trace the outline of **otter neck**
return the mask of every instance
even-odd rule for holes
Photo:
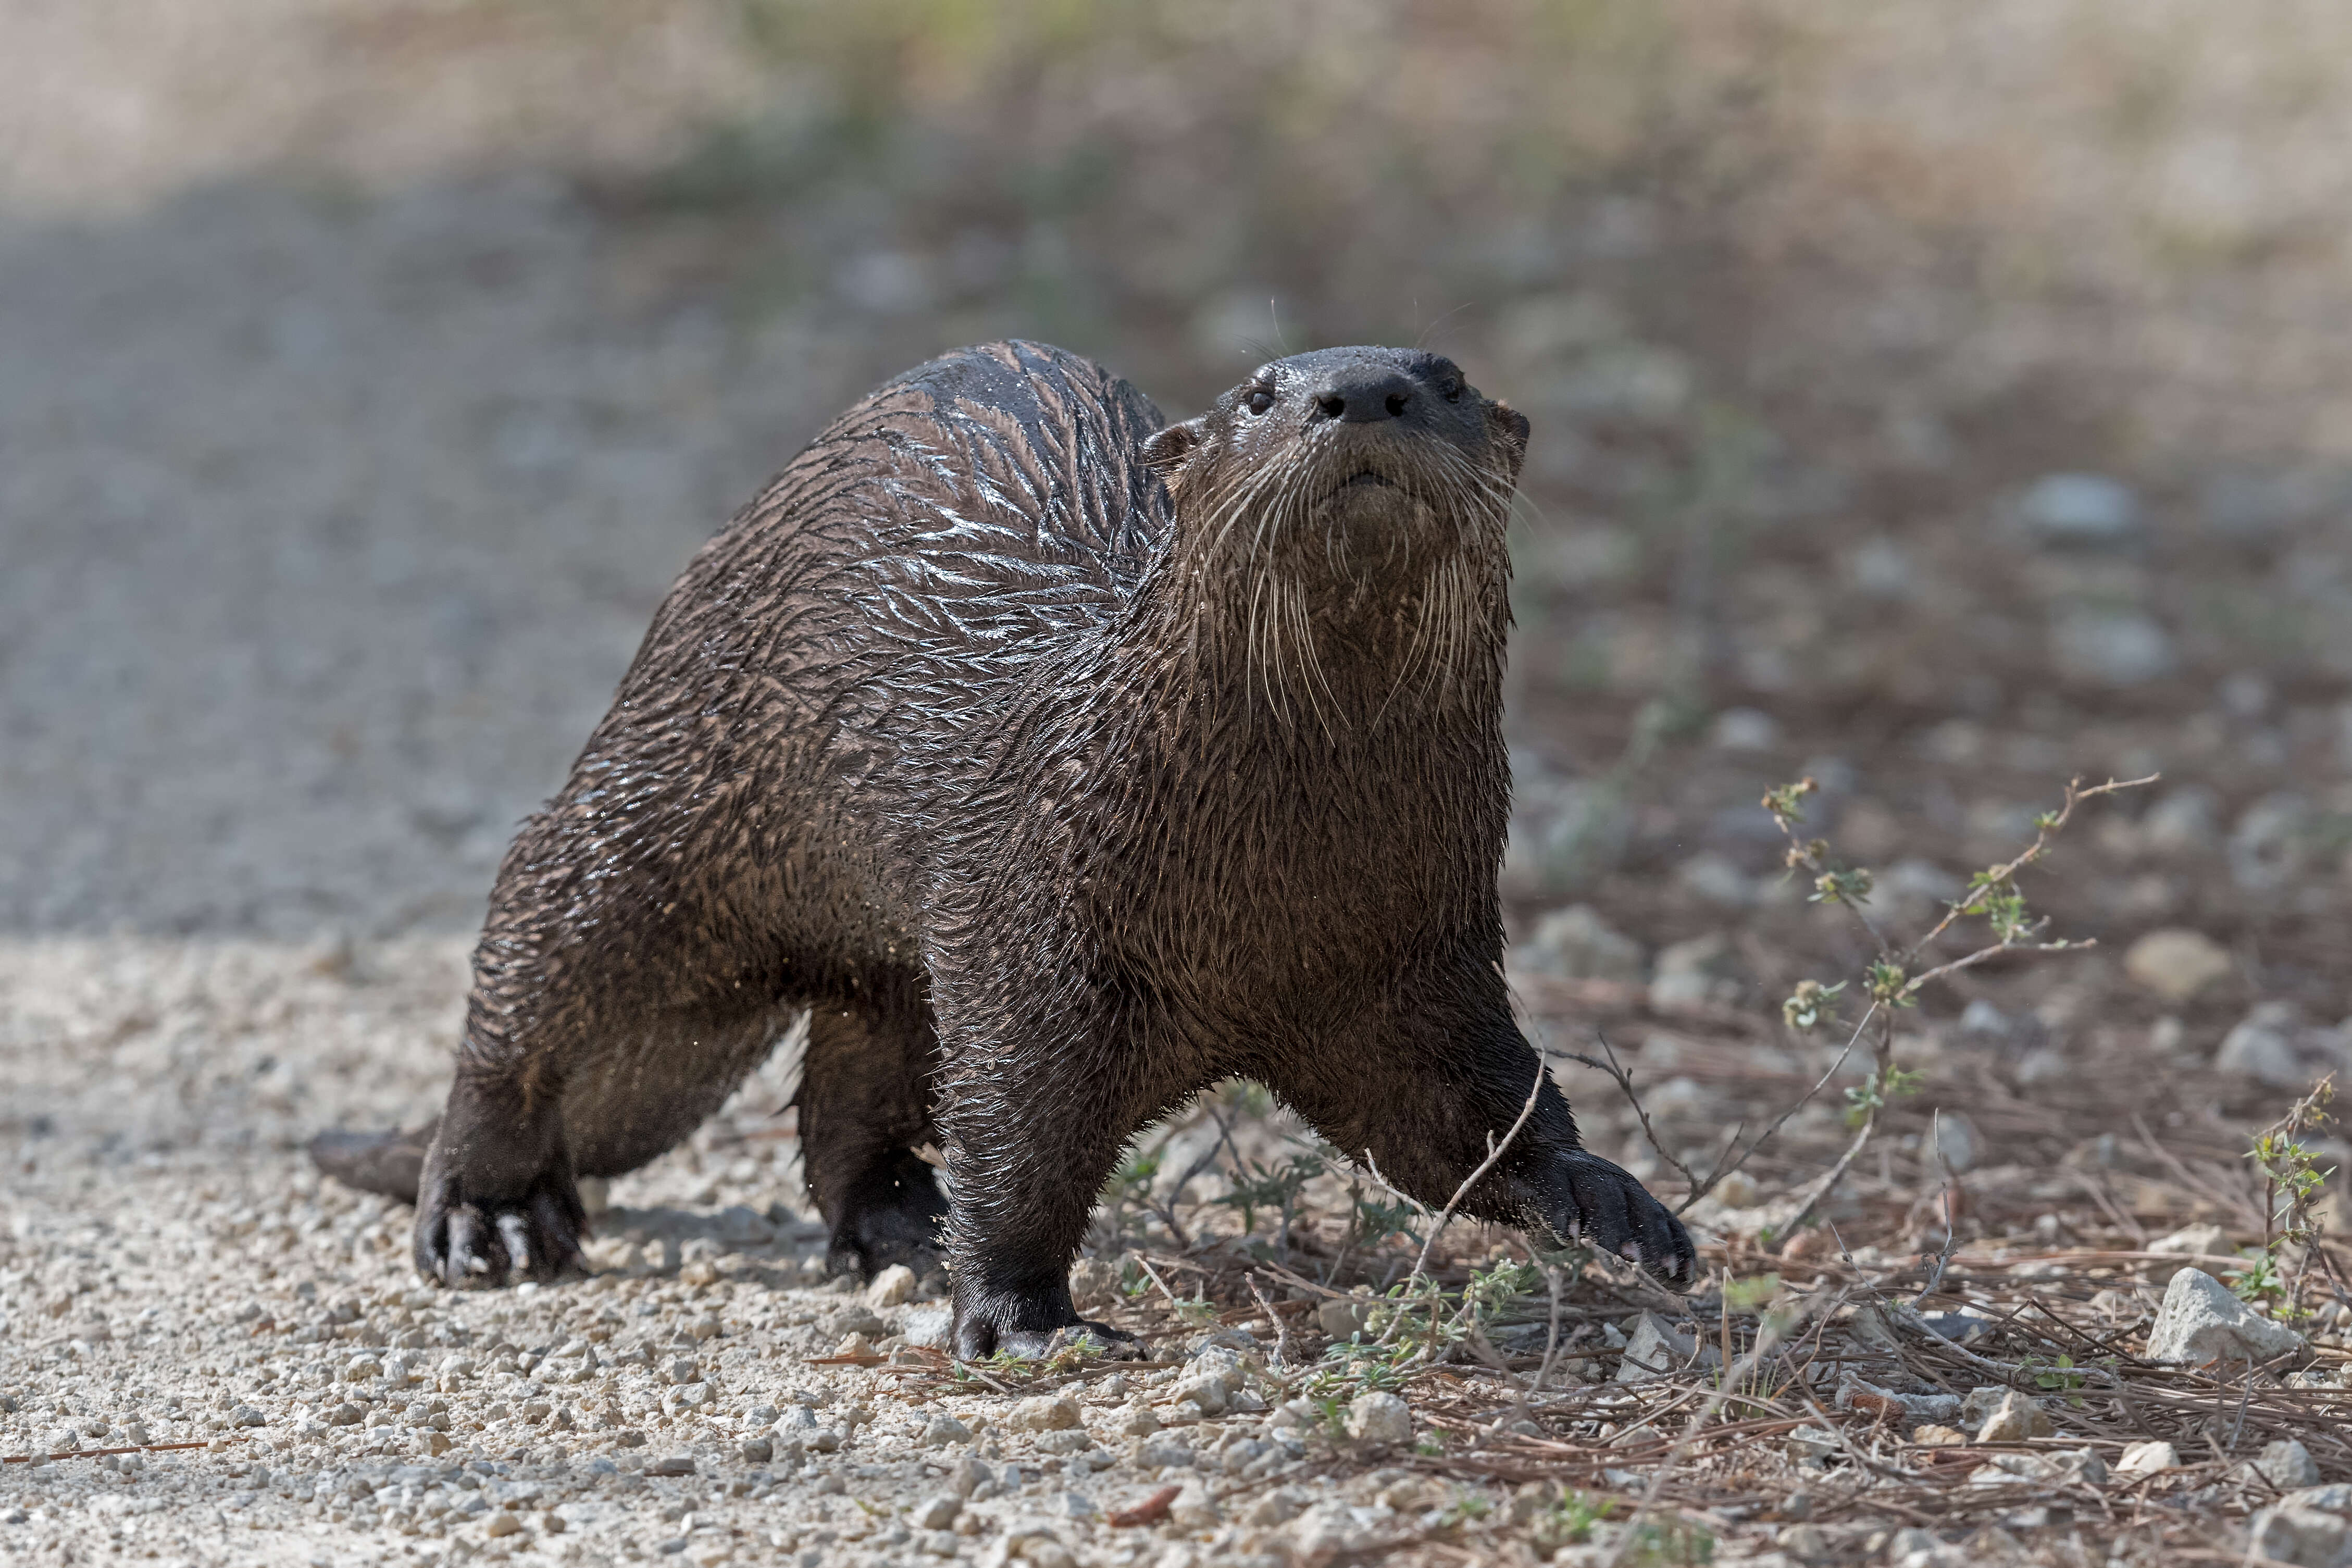
[[[1498,715],[1508,613],[1507,578],[1463,551],[1365,566],[1304,556],[1249,562],[1192,561],[1177,552],[1145,587],[1140,645],[1171,656],[1180,706],[1210,724],[1336,739],[1342,734],[1367,736],[1414,720],[1493,724]]]

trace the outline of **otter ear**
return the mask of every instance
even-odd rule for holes
[[[1181,423],[1167,426],[1147,439],[1141,448],[1143,464],[1150,471],[1167,479],[1203,443],[1207,435],[1206,416]]]
[[[1527,417],[1505,402],[1494,400],[1487,403],[1486,411],[1493,437],[1502,448],[1510,479],[1516,485],[1523,465],[1532,428]]]

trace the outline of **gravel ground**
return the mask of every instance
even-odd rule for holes
[[[1172,1542],[1340,1540],[1396,1520],[1407,1475],[1351,1464],[1353,1510],[1312,1512],[1332,1451],[1311,1406],[1273,1410],[1250,1385],[1264,1356],[1246,1330],[1210,1334],[1200,1361],[1053,1381],[1036,1395],[937,1376],[946,1315],[901,1269],[868,1292],[823,1277],[823,1228],[805,1217],[780,1125],[788,1086],[772,1071],[755,1079],[692,1144],[610,1191],[587,1281],[460,1296],[421,1287],[407,1264],[408,1210],[321,1183],[293,1145],[312,1126],[429,1107],[458,1002],[464,950],[449,938],[291,949],[258,942],[52,939],[6,950],[0,1069],[12,1086],[6,1229],[0,1245],[0,1453],[58,1457],[0,1469],[0,1535],[13,1562],[343,1563],[541,1552],[558,1561],[792,1559],[805,1564],[1022,1552],[1030,1562],[1159,1560]],[[1186,1489],[1157,1526],[1119,1531],[1104,1518],[1173,1486]],[[1218,1420],[1201,1417],[1195,1373],[1225,1380]],[[875,1345],[903,1366],[811,1363]],[[902,1393],[905,1370],[936,1386]],[[163,1445],[131,1457],[88,1451]]]

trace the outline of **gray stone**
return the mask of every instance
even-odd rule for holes
[[[2171,790],[2155,802],[2140,823],[2141,835],[2151,848],[2168,855],[2208,848],[2220,839],[2220,802],[2213,791],[2202,785],[2189,784]]]
[[[1532,972],[1575,979],[1595,979],[1639,984],[1646,964],[1643,945],[1612,928],[1590,905],[1579,904],[1549,914],[1538,924],[1528,942],[1513,953],[1516,963]]]
[[[927,1531],[945,1530],[950,1526],[961,1510],[963,1500],[951,1492],[934,1495],[918,1503],[908,1515],[909,1522],[918,1528]]]
[[[2251,1079],[2274,1089],[2299,1091],[2308,1088],[2320,1077],[2347,1065],[2343,1036],[2336,1029],[2306,1026],[2292,1003],[2270,1002],[2258,1005],[2227,1034],[2214,1058],[2215,1069]]]
[[[1985,1146],[1982,1135],[1964,1113],[1940,1109],[1932,1117],[1930,1132],[1921,1147],[1921,1163],[1931,1180],[1948,1170],[1954,1173],[1967,1173],[1982,1158]]]
[[[1719,750],[1749,752],[1769,750],[1779,742],[1780,731],[1779,723],[1769,714],[1753,708],[1739,707],[1726,710],[1717,715],[1710,732],[1710,742]]]
[[[2052,626],[2052,656],[2061,673],[2079,682],[2118,689],[2143,686],[2169,673],[2177,663],[2170,637],[2163,626],[2145,612],[2075,605],[2061,611]]]
[[[2313,814],[2308,801],[2291,792],[2273,792],[2251,805],[2231,830],[2225,849],[2232,879],[2242,891],[2263,894],[2277,890],[2304,871],[2314,851]]]
[[[2038,1401],[2010,1389],[1979,1428],[1976,1440],[1980,1443],[2014,1442],[2029,1438],[2053,1436],[2054,1428],[2046,1411]]]
[[[2253,1462],[2253,1468],[2273,1486],[2284,1492],[2315,1487],[2320,1479],[2316,1464],[2304,1445],[2294,1438],[2275,1440],[2266,1446]]]
[[[1359,1395],[1349,1406],[1345,1422],[1348,1436],[1362,1443],[1380,1445],[1401,1445],[1412,1442],[1412,1426],[1410,1409],[1405,1401],[1394,1394],[1377,1392]]]
[[[2248,1542],[2250,1557],[2293,1564],[2299,1568],[2336,1568],[2347,1559],[2347,1521],[2335,1514],[2283,1504],[2265,1509],[2252,1516]]]
[[[1900,1411],[1905,1423],[1950,1424],[1961,1419],[1961,1398],[1952,1394],[1904,1393],[1883,1387],[1847,1372],[1841,1375],[1833,1403],[1840,1409],[1861,1409],[1875,1416],[1889,1414],[1890,1406]]]
[[[658,1477],[679,1477],[696,1474],[696,1462],[690,1455],[673,1455],[657,1458],[648,1461],[645,1468],[645,1474]]]
[[[1696,1357],[1701,1366],[1712,1366],[1720,1357],[1714,1345],[1701,1346],[1692,1335],[1683,1332],[1654,1313],[1643,1312],[1628,1338],[1616,1379],[1618,1383],[1632,1384],[1681,1372]]]
[[[909,1345],[935,1349],[947,1349],[953,1336],[953,1308],[949,1303],[925,1303],[903,1308],[896,1316],[897,1331]]]
[[[1722,933],[1711,933],[1670,945],[1659,952],[1651,990],[1652,1005],[1663,1008],[1736,1002],[1741,990],[1736,976],[1736,960],[1731,941]]]
[[[2307,1349],[2302,1336],[2294,1330],[2257,1315],[2215,1278],[2191,1267],[2174,1273],[2148,1338],[2147,1358],[2157,1362],[2200,1364],[2220,1358],[2260,1363]]]
[[[927,1447],[970,1442],[973,1435],[970,1427],[953,1415],[941,1414],[933,1416],[922,1428],[919,1440]]]
[[[1344,1341],[1365,1331],[1375,1303],[1370,1300],[1349,1298],[1325,1300],[1317,1306],[1316,1314],[1318,1327],[1327,1335],[1335,1340]]]
[[[1958,1022],[1958,1030],[1962,1035],[1985,1039],[2007,1039],[2013,1027],[2011,1020],[1994,1004],[1980,997],[1970,1000]]]
[[[737,1246],[754,1246],[764,1245],[773,1240],[776,1234],[776,1226],[763,1215],[745,1205],[736,1205],[721,1209],[716,1216],[718,1235],[723,1240]]]
[[[1804,1426],[1789,1433],[1783,1440],[1784,1451],[1789,1460],[1801,1464],[1819,1464],[1842,1452],[1843,1444],[1837,1434],[1826,1428],[1816,1426]]]
[[[1757,902],[1757,884],[1732,861],[1724,856],[1708,850],[1685,860],[1674,869],[1675,885],[1705,901],[1727,909],[1744,909]]]
[[[2102,474],[2074,472],[2045,475],[2024,490],[2017,504],[2018,519],[2039,542],[2065,548],[2112,550],[2129,548],[2141,541],[2143,527],[2140,505],[2135,493],[2123,483]]]

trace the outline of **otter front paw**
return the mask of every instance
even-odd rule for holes
[[[1654,1275],[1675,1285],[1687,1284],[1696,1273],[1693,1244],[1685,1226],[1622,1167],[1579,1149],[1561,1155],[1545,1186],[1546,1218],[1555,1234],[1635,1261]]]
[[[536,1190],[513,1199],[468,1198],[457,1177],[430,1180],[420,1194],[414,1239],[414,1257],[420,1274],[449,1288],[496,1287],[508,1284],[510,1274],[542,1281],[585,1269],[580,1244],[588,1230],[585,1213],[571,1176],[564,1173],[543,1182]]]

